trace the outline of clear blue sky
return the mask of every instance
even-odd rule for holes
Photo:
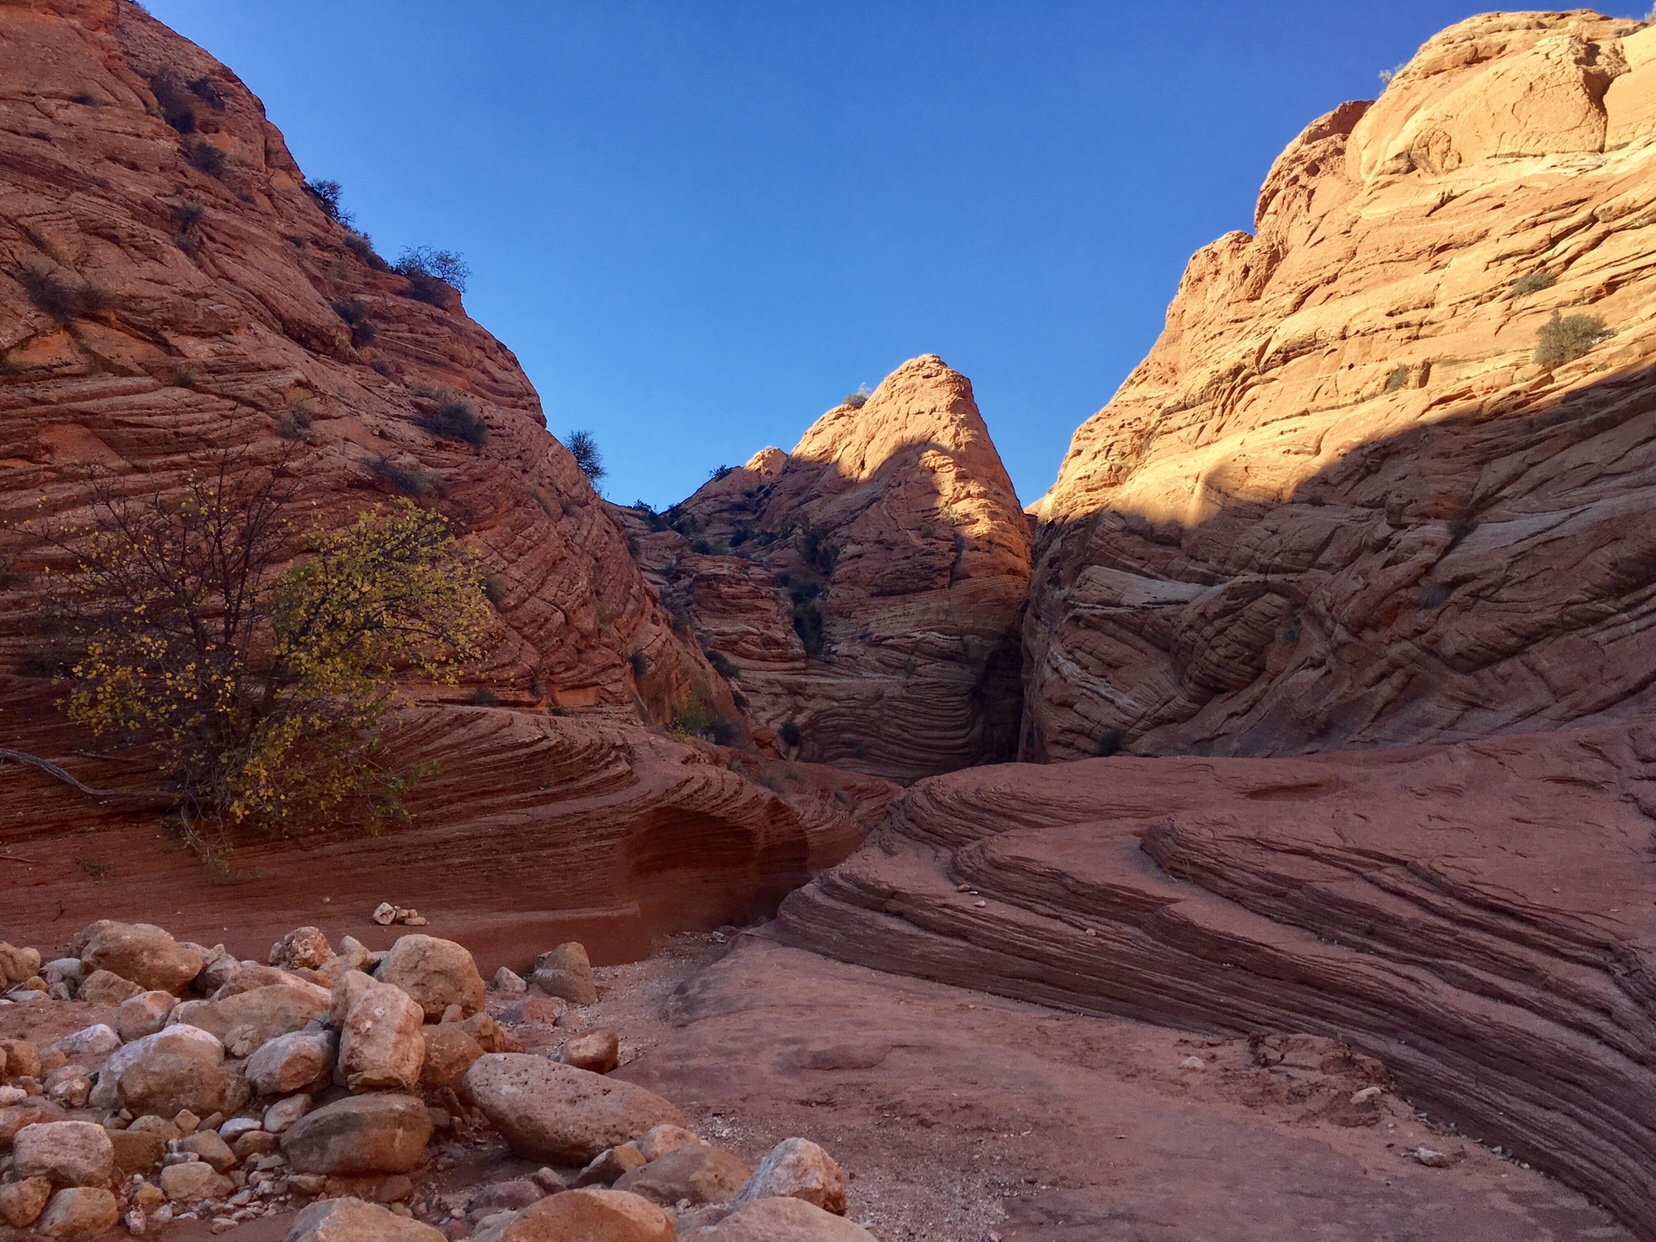
[[[386,255],[418,242],[462,250],[474,271],[467,309],[517,353],[541,394],[552,431],[591,428],[610,468],[607,496],[666,505],[768,443],[788,448],[822,411],[912,356],[933,351],[967,375],[1021,497],[1027,504],[1051,484],[1074,427],[1103,404],[1153,342],[1188,255],[1227,230],[1250,227],[1255,196],[1272,159],[1306,123],[1346,99],[1374,97],[1378,71],[1405,61],[1425,38],[1480,7],[1450,0],[1248,3],[702,0],[510,0],[146,0],[152,12],[223,60],[259,94],[309,177],[341,180],[347,204]]]

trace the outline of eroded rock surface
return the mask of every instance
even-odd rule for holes
[[[1437,748],[1282,759],[1118,758],[1052,766],[1005,765],[929,780],[911,789],[867,847],[784,903],[777,925],[786,940],[851,960],[1093,1013],[1121,1014],[1189,1029],[1241,1034],[1284,1030],[1336,1037],[1383,1062],[1415,1105],[1581,1188],[1646,1233],[1656,1232],[1656,1051],[1652,820],[1656,815],[1656,725],[1506,737]]]
[[[1431,38],[1373,104],[1348,103],[1310,125],[1272,167],[1259,198],[1254,234],[1229,233],[1191,259],[1157,345],[1107,406],[1078,430],[1052,492],[1034,507],[1041,520],[1025,638],[1027,703],[1024,757],[1069,759],[1110,752],[1264,754],[1439,741],[1636,717],[1655,707],[1656,527],[1647,517],[1656,464],[1650,252],[1656,244],[1656,28],[1580,12],[1486,14]],[[1556,313],[1597,317],[1611,334],[1577,359],[1537,366],[1538,331]]]
[[[975,402],[969,381],[932,355],[906,362],[860,405],[845,403],[819,418],[790,454],[771,448],[711,481],[666,516],[678,528],[655,530],[633,510],[614,510],[629,526],[643,564],[667,601],[727,670],[749,713],[783,751],[901,780],[1009,756],[1015,748],[1019,697],[1016,619],[1029,577],[1029,529]]]

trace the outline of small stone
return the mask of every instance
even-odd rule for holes
[[[109,1132],[115,1167],[124,1174],[150,1174],[159,1168],[166,1153],[167,1139],[160,1134],[130,1128]]]
[[[429,1094],[443,1087],[458,1088],[467,1070],[483,1055],[485,1051],[475,1039],[456,1022],[423,1027],[422,1034],[425,1044],[425,1058],[420,1080],[422,1088]]]
[[[109,1133],[100,1125],[91,1122],[67,1120],[49,1123],[28,1125],[19,1130],[13,1140],[13,1161],[19,1178],[46,1177],[57,1187],[104,1185],[114,1173],[113,1147]]]
[[[782,1239],[816,1242],[877,1242],[873,1234],[840,1216],[829,1213],[804,1200],[790,1197],[761,1199],[737,1206],[736,1210],[722,1218],[710,1235],[720,1242],[778,1242]]]
[[[397,916],[397,907],[388,902],[383,902],[371,913],[371,920],[378,925],[385,926],[392,924]]]
[[[297,1091],[310,1091],[325,1085],[332,1075],[337,1053],[337,1036],[331,1031],[300,1030],[274,1037],[254,1051],[243,1069],[250,1087],[260,1095],[284,1095]]]
[[[1193,1055],[1185,1057],[1179,1064],[1180,1070],[1205,1070],[1207,1067],[1206,1063],[1199,1057]]]
[[[599,1027],[567,1040],[560,1057],[563,1063],[604,1075],[619,1066],[619,1035],[613,1028]]]
[[[262,1123],[263,1130],[273,1135],[281,1135],[309,1111],[311,1104],[310,1096],[303,1094],[298,1094],[276,1102],[268,1107],[263,1114]]]
[[[597,998],[589,956],[584,946],[577,942],[568,942],[537,958],[530,982],[551,996],[561,996],[577,1005],[589,1005],[595,1003]]]
[[[483,1188],[472,1196],[467,1208],[468,1215],[480,1220],[494,1213],[503,1211],[512,1212],[520,1211],[545,1197],[546,1192],[531,1179],[521,1178],[492,1184]]]
[[[515,1215],[474,1235],[474,1242],[562,1242],[576,1239],[609,1242],[677,1242],[673,1223],[662,1209],[639,1196],[624,1192],[593,1189],[577,1189],[547,1197]]]
[[[83,1056],[101,1056],[112,1052],[122,1044],[122,1038],[113,1027],[100,1023],[82,1029],[60,1038],[53,1046],[66,1057],[71,1058]]]
[[[683,1147],[701,1144],[703,1140],[687,1129],[679,1126],[666,1124],[653,1127],[637,1140],[637,1147],[647,1161],[653,1161]]]
[[[246,1117],[235,1117],[222,1122],[217,1129],[220,1138],[231,1145],[244,1134],[261,1130],[261,1124],[258,1119]]]
[[[454,1022],[483,1009],[485,986],[470,952],[457,943],[422,934],[399,937],[376,971],[378,980],[399,987],[419,1003],[427,1021],[445,1020],[443,1015],[450,1005],[458,1005],[461,1011]]]
[[[203,1161],[191,1160],[186,1162],[170,1165],[162,1169],[158,1179],[161,1190],[170,1202],[188,1204],[227,1197],[232,1189],[232,1182]]]
[[[0,1184],[0,1219],[16,1229],[26,1229],[33,1225],[44,1210],[52,1194],[52,1182],[48,1177],[34,1175],[13,1183]]]
[[[271,966],[289,970],[318,968],[334,956],[332,948],[321,930],[313,926],[304,926],[291,931],[272,947],[267,960]]]
[[[489,982],[489,990],[507,994],[519,994],[525,992],[527,985],[523,978],[508,968],[501,966]]]
[[[38,1078],[42,1072],[38,1046],[26,1039],[0,1039],[0,1054],[3,1054],[6,1076],[14,1080],[27,1077]]]
[[[190,1153],[213,1168],[216,1172],[225,1173],[236,1166],[237,1160],[229,1145],[213,1130],[204,1129],[178,1141],[179,1150]]]
[[[0,942],[0,983],[11,984],[21,983],[37,976],[41,968],[41,955],[37,949],[14,946],[5,942]]]
[[[147,1181],[139,1184],[130,1196],[133,1201],[147,1212],[151,1212],[160,1207],[165,1201],[165,1196],[158,1186],[151,1182]]]
[[[555,1194],[569,1188],[562,1175],[552,1168],[544,1166],[531,1175],[531,1179],[547,1194]]]
[[[421,1005],[400,988],[353,971],[342,977],[334,992],[328,1019],[341,1030],[336,1076],[353,1092],[380,1090],[412,1090],[418,1085],[425,1058],[425,1043],[422,1033],[424,1014]]]
[[[638,1194],[664,1207],[684,1202],[694,1205],[728,1201],[748,1182],[751,1170],[745,1163],[728,1151],[705,1143],[682,1147],[622,1176],[615,1184],[615,1189]],[[797,1178],[790,1184],[803,1191]]]
[[[275,1153],[279,1147],[279,1136],[261,1129],[245,1133],[239,1136],[231,1146],[238,1160],[244,1162]]]
[[[113,1228],[119,1220],[119,1205],[113,1194],[103,1187],[76,1187],[57,1191],[35,1225],[36,1232],[49,1239],[73,1239],[100,1234]]]
[[[200,973],[204,963],[200,954],[182,946],[165,930],[150,924],[130,924],[104,919],[87,927],[75,939],[81,961],[90,971],[105,970],[138,984],[142,990],[158,989],[177,993]]]
[[[160,990],[149,990],[129,997],[121,1003],[117,1011],[115,1027],[122,1042],[132,1042],[163,1030],[178,1001],[171,993]]]
[[[735,1196],[734,1202],[739,1205],[767,1198],[796,1198],[835,1215],[844,1215],[846,1208],[846,1188],[844,1176],[837,1164],[823,1148],[807,1139],[792,1136],[777,1144]]]
[[[181,1136],[190,1135],[201,1125],[201,1118],[187,1107],[178,1111],[172,1118],[172,1123],[179,1131]]]
[[[313,1202],[299,1213],[287,1235],[287,1242],[444,1242],[444,1234],[435,1228],[386,1208],[355,1198],[339,1198]]]
[[[610,1186],[626,1174],[645,1165],[647,1161],[635,1143],[629,1142],[618,1147],[607,1149],[594,1158],[576,1177],[575,1187]]]
[[[1449,1155],[1426,1146],[1421,1145],[1405,1153],[1409,1157],[1425,1167],[1436,1168],[1447,1167],[1454,1162]]]
[[[117,1006],[133,996],[140,995],[147,989],[108,970],[94,970],[87,974],[77,990],[77,999],[85,1003]]]
[[[296,1172],[343,1176],[408,1173],[418,1165],[433,1130],[422,1099],[406,1095],[381,1093],[347,1098],[315,1110],[296,1122],[282,1138],[282,1151]]]
[[[1381,1086],[1373,1085],[1361,1089],[1353,1094],[1349,1099],[1352,1104],[1362,1105],[1378,1099],[1383,1093]]]
[[[628,1142],[658,1124],[685,1125],[685,1117],[672,1104],[644,1088],[527,1054],[488,1054],[476,1062],[464,1078],[465,1096],[487,1115],[515,1152],[531,1159],[570,1163],[589,1161],[603,1150]]]

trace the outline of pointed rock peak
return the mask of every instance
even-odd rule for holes
[[[788,462],[788,454],[776,447],[768,447],[757,452],[742,468],[762,478],[774,477]]]
[[[806,432],[790,456],[792,460],[834,464],[847,479],[868,480],[903,449],[933,447],[981,466],[991,478],[1005,473],[974,399],[970,381],[934,355],[923,355],[904,364],[888,375],[861,406],[847,402],[826,413]]]

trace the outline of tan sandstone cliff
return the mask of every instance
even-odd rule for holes
[[[774,733],[782,751],[900,780],[1010,756],[1015,746],[1019,705],[1016,617],[1029,581],[1029,533],[1008,477],[977,409],[969,381],[932,355],[904,363],[861,404],[848,401],[818,419],[790,454],[767,448],[742,467],[722,473],[653,525],[635,511],[618,510],[663,597],[725,668],[754,720]]]
[[[671,721],[698,683],[728,711],[729,696],[695,644],[682,641],[585,476],[545,428],[538,398],[510,351],[468,318],[447,286],[416,288],[322,210],[261,104],[228,69],[126,0],[39,0],[0,6],[0,708],[0,745],[57,758],[95,787],[145,785],[144,766],[100,761],[90,738],[61,726],[49,673],[51,634],[43,632],[40,524],[84,513],[95,475],[137,494],[166,489],[228,447],[254,465],[292,451],[308,525],[336,527],[372,503],[407,494],[457,520],[488,568],[498,616],[488,664],[457,689],[419,692],[423,703],[396,736],[405,753],[443,765],[420,793],[416,827],[398,843],[339,844],[302,855],[248,844],[241,855],[279,901],[328,883],[338,901],[377,903],[395,886],[482,911],[585,909],[628,924],[629,944],[670,922],[645,873],[702,875],[708,892],[680,902],[681,921],[716,921],[765,904],[858,839],[863,794],[880,790],[794,767],[761,788],[732,770],[732,753],[665,743],[639,727]],[[30,769],[0,764],[0,846],[42,867],[7,891],[6,914],[20,928],[99,897],[74,889],[110,866],[134,895],[178,889],[180,905],[222,902],[158,832],[158,815],[119,801],[92,802]],[[464,402],[488,430],[482,445],[434,434],[425,425],[444,402]],[[461,707],[481,684],[510,708]],[[471,881],[458,882],[455,858],[471,859]]]
[[[1451,739],[1628,718],[1656,707],[1656,524],[1648,512],[1656,465],[1651,369],[1656,350],[1656,28],[1580,12],[1473,17],[1428,41],[1374,104],[1348,103],[1313,123],[1274,164],[1259,198],[1255,234],[1228,234],[1191,259],[1157,345],[1107,406],[1078,430],[1054,489],[1042,500],[1026,649],[1026,757],[1070,758],[1107,752],[1261,754]],[[1609,334],[1579,359],[1537,366],[1538,331],[1556,313],[1599,317]]]

